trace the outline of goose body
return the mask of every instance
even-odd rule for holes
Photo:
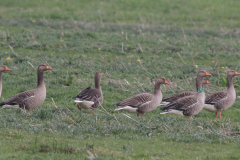
[[[43,79],[43,71],[48,70],[52,70],[52,68],[48,66],[43,64],[44,65],[39,65],[38,70],[38,83],[37,88],[20,93],[12,97],[11,97],[3,102],[0,103],[0,106],[3,106],[2,109],[21,108],[24,109],[29,110],[33,109],[39,106],[45,101],[46,95],[46,88]]]
[[[77,99],[73,102],[75,102],[79,110],[81,111],[81,109],[90,109],[92,114],[93,112],[93,111],[103,103],[103,97],[102,90],[100,84],[101,76],[104,74],[99,71],[98,70],[95,74],[94,80],[95,82],[95,88],[93,88],[89,87],[84,89],[75,97],[73,97]]]
[[[207,84],[211,83],[204,78],[202,77],[206,76],[210,76],[210,74],[205,71],[199,71],[197,77],[196,82],[197,80],[197,86],[198,92],[193,93],[192,95],[183,97],[171,102],[161,109],[164,111],[159,114],[173,114],[186,116],[190,118],[191,117],[198,114],[203,108],[204,106],[205,98],[205,94],[202,87],[203,87],[203,84]]]
[[[7,71],[11,71],[9,68],[3,65],[0,65],[0,97],[1,99],[2,89],[2,72]]]
[[[228,83],[228,87],[227,91],[219,91],[212,94],[206,98],[204,108],[205,109],[211,112],[215,112],[216,116],[217,119],[218,117],[218,112],[219,114],[219,118],[221,118],[221,111],[225,110],[232,106],[234,103],[236,98],[236,94],[232,80],[233,77],[237,75],[240,75],[240,73],[239,73],[235,71],[231,70],[232,71],[228,71],[227,79]]]
[[[159,78],[158,78],[155,84],[155,87],[154,94],[146,93],[142,93],[129,98],[115,104],[113,105],[118,106],[120,107],[114,110],[116,111],[125,110],[131,113],[137,113],[137,115],[141,114],[142,116],[142,117],[147,113],[152,111],[157,108],[160,104],[162,100],[162,94],[160,88],[160,84],[165,84],[169,85],[169,84],[166,79],[161,77]]]
[[[178,93],[168,97],[163,97],[162,103],[159,105],[164,106],[170,103],[171,102],[175,101],[181,98],[197,94],[197,92],[189,91],[185,91]],[[203,77],[202,82],[203,84],[207,84],[207,80],[204,78]]]

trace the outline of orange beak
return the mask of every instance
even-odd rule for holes
[[[52,70],[52,68],[48,66],[47,65],[47,70]]]
[[[207,83],[207,84],[211,84],[208,80]]]
[[[12,71],[7,67],[6,66],[5,71]]]
[[[211,76],[211,74],[210,74],[207,72],[206,71],[206,76]]]
[[[165,84],[170,85],[170,83],[166,80],[165,79]]]
[[[105,74],[103,73],[100,74],[101,76]]]
[[[240,75],[240,73],[239,73],[235,71],[235,75]]]

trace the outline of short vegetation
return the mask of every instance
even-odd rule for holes
[[[47,90],[47,99],[39,108],[24,114],[18,109],[0,111],[0,159],[163,159],[239,159],[240,137],[240,114],[238,97],[231,108],[223,112],[221,120],[215,118],[214,113],[203,111],[191,120],[178,116],[160,115],[160,107],[141,118],[136,115],[125,112],[114,112],[115,108],[112,104],[139,93],[146,92],[152,93],[155,80],[162,75],[172,84],[169,86],[163,85],[161,89],[164,96],[168,96],[186,90],[195,91],[195,77],[197,72],[202,69],[206,70],[213,75],[207,79],[212,83],[204,88],[207,95],[215,91],[226,89],[226,74],[229,69],[239,71],[240,45],[239,32],[240,1],[172,1],[130,1],[76,1],[32,1],[0,0],[0,63],[8,67],[13,71],[3,73],[3,91],[1,101],[20,92],[37,87],[37,66],[42,63],[51,66],[54,70],[44,73]],[[94,86],[93,79],[94,73],[99,70],[104,73],[101,83],[104,96],[104,103],[92,114],[86,110],[79,111],[75,105],[73,97],[77,95],[81,90],[89,86]],[[235,92],[240,96],[240,77],[234,77]]]

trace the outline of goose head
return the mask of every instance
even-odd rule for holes
[[[0,72],[7,71],[11,71],[9,68],[3,65],[0,65]]]

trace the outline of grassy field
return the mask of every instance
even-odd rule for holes
[[[239,71],[240,45],[239,29],[240,23],[240,1],[235,0],[229,1],[208,1],[204,0],[188,1],[171,1],[163,0],[150,2],[145,0],[135,1],[131,0],[103,1],[82,1],[72,0],[66,1],[54,0],[50,1],[10,0],[0,0],[0,63],[9,67],[13,71],[3,73],[3,91],[1,101],[17,93],[36,87],[36,71],[39,64],[47,64],[54,69],[44,73],[45,81],[47,88],[47,98],[43,105],[25,115],[18,109],[0,111],[0,159],[148,159],[239,159],[240,139],[240,119],[239,98],[231,108],[223,112],[222,120],[216,119],[213,113],[203,111],[190,121],[183,117],[167,115],[160,115],[160,107],[141,118],[126,112],[115,112],[112,104],[141,92],[153,92],[153,86],[156,79],[161,76],[172,82],[170,86],[163,85],[161,89],[164,96],[170,95],[186,90],[195,91],[195,76],[200,69],[204,69],[213,75],[207,79],[212,83],[204,88],[207,95],[215,91],[226,89],[226,74],[229,69]],[[104,73],[101,84],[104,96],[104,103],[92,114],[86,110],[79,112],[72,99],[81,90],[89,86],[94,86],[93,81],[94,72],[100,70]],[[237,95],[240,95],[240,77],[234,77],[234,83]]]

